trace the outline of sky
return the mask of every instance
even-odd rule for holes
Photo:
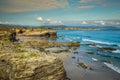
[[[28,25],[49,25],[86,25],[115,25],[120,26],[120,0],[0,0],[0,24],[11,24]]]

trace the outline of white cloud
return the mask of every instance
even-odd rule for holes
[[[43,18],[42,17],[38,17],[37,20],[39,21],[43,21]]]
[[[97,20],[99,21],[94,21],[94,23],[101,24],[101,25],[105,25],[106,23],[106,22],[102,20]]]
[[[62,25],[64,23],[62,21],[52,20],[51,19],[47,19],[45,22],[45,24],[58,25]]]
[[[88,24],[88,22],[86,21],[81,21],[80,24]]]
[[[104,25],[120,25],[120,20],[96,20],[98,21],[93,21],[93,24],[97,24]]]
[[[44,20],[43,19],[42,17],[38,17],[37,20],[41,22],[42,24],[51,25],[63,25],[63,22],[61,21],[48,19]]]
[[[4,22],[0,22],[0,24],[11,24],[11,22],[6,21]]]

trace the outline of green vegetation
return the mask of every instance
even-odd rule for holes
[[[20,54],[19,59],[23,59],[35,57],[38,57],[38,55],[34,53],[27,53],[26,55],[24,54]]]
[[[38,55],[34,53],[30,53],[30,57],[37,57]]]
[[[6,41],[6,42],[10,40],[6,37],[2,37],[1,41],[2,39],[2,41]]]
[[[21,59],[26,59],[27,57],[28,56],[22,55],[18,58]]]

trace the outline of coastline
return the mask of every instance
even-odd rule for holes
[[[53,60],[53,61],[59,58],[60,60],[59,66],[62,67],[62,71],[64,72],[61,72],[61,70],[56,73],[60,74],[58,73],[64,73],[59,76],[64,76],[66,78],[66,76],[72,80],[120,80],[119,73],[118,73],[113,70],[109,68],[104,64],[98,60],[93,57],[89,56],[91,55],[85,54],[87,53],[87,49],[86,51],[84,47],[78,47],[81,46],[79,42],[70,42],[66,43],[62,42],[57,42],[49,41],[49,39],[47,38],[52,38],[50,37],[48,37],[48,31],[46,35],[46,30],[45,33],[40,37],[38,32],[35,37],[33,33],[32,35],[29,29],[29,33],[25,33],[24,35],[17,35],[17,38],[20,39],[19,41],[12,44],[12,46],[17,43],[22,44],[22,46],[20,45],[19,47],[21,51],[22,49],[22,54],[24,54],[24,51],[26,52],[25,53],[30,52],[31,56],[35,58],[37,53],[42,53],[42,56],[43,56],[43,53],[46,57],[52,54],[56,59]],[[53,38],[57,38],[58,35],[56,35],[55,31],[51,31],[52,37]],[[29,60],[30,57],[28,53],[27,55],[29,56],[23,56],[19,58],[22,59],[24,59],[23,60],[27,58]],[[86,67],[90,67],[89,69],[79,66],[78,67],[78,63],[84,63],[82,64]],[[48,62],[52,60],[52,56],[51,55],[51,59],[47,58],[46,58]],[[96,45],[92,44],[94,45],[89,44],[88,46],[90,46],[90,45],[95,47]],[[57,61],[55,64],[57,65]],[[47,77],[49,76],[45,76],[43,77]],[[38,58],[37,56],[36,61]],[[34,30],[37,31],[37,29]],[[41,57],[41,58],[45,58],[43,57]],[[55,75],[54,73],[53,77]],[[51,70],[53,69],[48,69]],[[48,79],[51,80],[53,79]],[[62,63],[63,61],[63,65]],[[68,79],[64,79],[66,80]],[[6,41],[6,38],[5,39]],[[25,50],[24,49],[25,47]],[[14,58],[13,59],[14,61]]]

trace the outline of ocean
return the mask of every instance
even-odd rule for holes
[[[82,43],[80,44],[82,45],[78,48],[81,49],[81,48],[85,49],[86,53],[83,53],[89,55],[89,58],[90,56],[93,60],[100,61],[107,66],[112,69],[115,70],[115,71],[120,73],[120,30],[57,30],[57,33],[58,37],[56,41],[59,42],[69,42],[74,41]],[[106,48],[104,47],[111,48],[116,49],[114,50],[100,50],[100,48]],[[87,52],[92,52],[95,54],[87,54]],[[95,44],[94,46],[90,44]]]

